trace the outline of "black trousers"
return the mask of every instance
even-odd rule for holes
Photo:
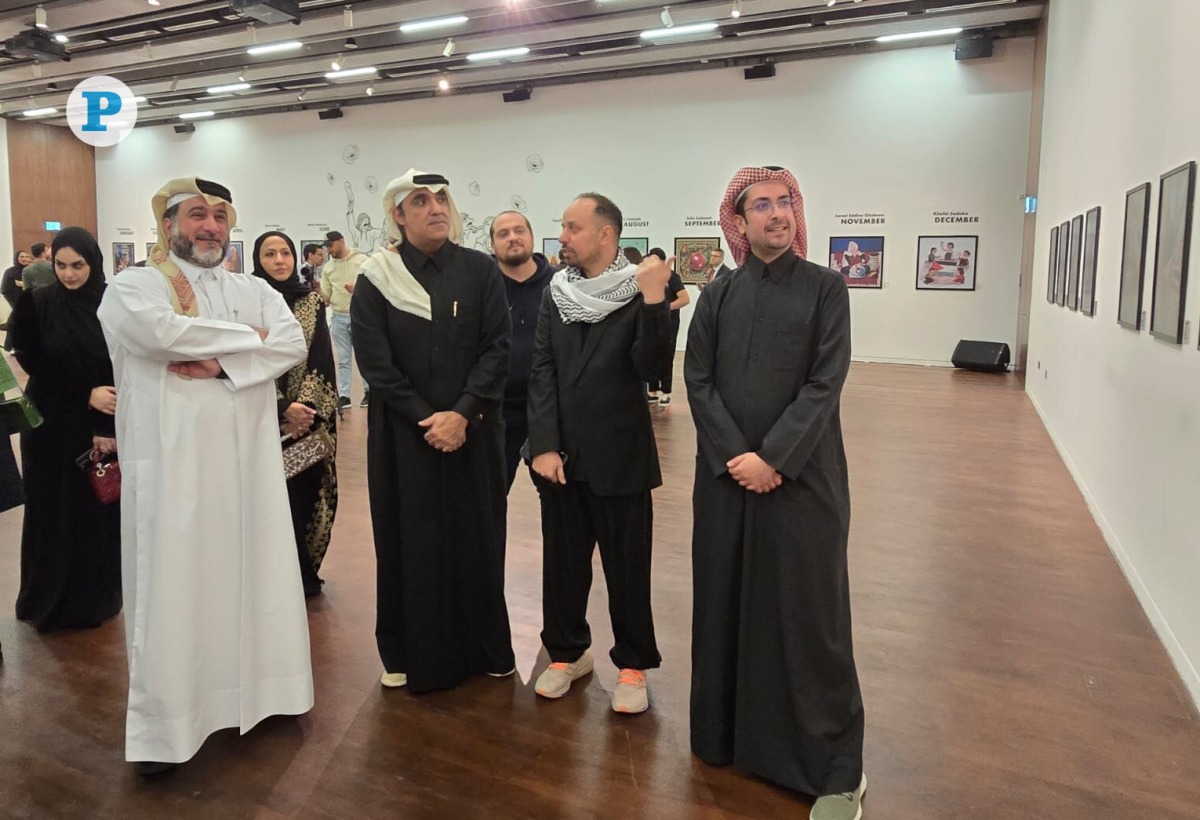
[[[647,386],[648,391],[660,391],[667,394],[672,392],[674,353],[680,326],[678,321],[675,317],[678,312],[673,312],[671,327],[671,344],[672,356],[658,380],[649,382]]]
[[[527,410],[525,406],[515,407],[505,405],[503,412],[503,416],[505,424],[505,454],[507,485],[507,489],[511,490],[518,469],[522,460],[520,453],[522,447],[528,436],[528,423]]]
[[[535,475],[534,479],[541,499],[543,543],[543,629],[541,637],[552,662],[576,662],[591,644],[591,634],[586,615],[592,580],[592,555],[598,542],[608,590],[610,615],[615,642],[609,657],[618,668],[647,669],[660,667],[661,659],[655,640],[650,593],[652,512],[651,492],[615,497],[598,497],[585,482],[570,481],[565,485],[553,484]]]

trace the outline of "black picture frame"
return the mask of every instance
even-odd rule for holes
[[[1162,175],[1160,181],[1150,325],[1151,335],[1174,344],[1182,344],[1193,209],[1196,163],[1189,161]]]
[[[920,235],[917,241],[918,248],[915,283],[916,291],[948,291],[975,292],[977,284],[979,236],[964,235]]]
[[[1146,182],[1127,191],[1125,198],[1125,205],[1117,322],[1120,326],[1137,331],[1142,330],[1142,318],[1146,256],[1148,247],[1148,231],[1151,183]]]
[[[1056,301],[1058,284],[1057,280],[1058,274],[1057,260],[1059,239],[1059,228],[1055,226],[1051,228],[1049,240],[1050,246],[1047,282],[1047,302],[1052,304]]]
[[[1071,219],[1071,229],[1070,242],[1068,255],[1067,306],[1070,310],[1077,310],[1079,302],[1080,273],[1083,231],[1083,215],[1077,215]]]
[[[1067,287],[1068,258],[1071,230],[1071,221],[1066,221],[1059,226],[1058,281],[1057,304],[1064,307],[1066,303]]]
[[[1079,304],[1080,312],[1088,316],[1095,316],[1095,301],[1098,247],[1100,227],[1101,206],[1096,206],[1086,212],[1084,219],[1081,265]]]

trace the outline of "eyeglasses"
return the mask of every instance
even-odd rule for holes
[[[792,211],[792,201],[790,197],[782,197],[773,203],[768,199],[758,199],[748,204],[750,209],[760,214],[765,214],[769,213],[776,207],[788,211]]]

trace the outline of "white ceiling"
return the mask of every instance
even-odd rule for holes
[[[302,22],[267,26],[236,16],[225,1],[162,0],[157,8],[142,0],[50,0],[43,3],[50,31],[68,35],[71,61],[38,64],[0,54],[0,114],[17,119],[28,109],[52,106],[63,112],[70,89],[83,78],[99,74],[116,76],[149,101],[139,106],[139,125],[176,121],[181,112],[208,110],[231,116],[371,103],[449,93],[480,93],[546,85],[694,70],[711,70],[908,46],[929,40],[882,46],[874,41],[879,35],[962,27],[965,35],[1027,36],[1035,30],[1047,0],[837,0],[831,8],[825,0],[741,0],[741,17],[732,18],[733,0],[677,0],[668,4],[676,27],[706,20],[720,23],[715,34],[655,44],[638,38],[642,30],[660,28],[663,3],[640,0],[301,0]],[[28,0],[0,0],[0,40],[33,27],[37,3]],[[460,14],[470,18],[466,24],[436,31],[403,34],[399,23]],[[527,57],[481,63],[467,62],[467,54],[515,46],[530,47]],[[248,57],[248,46],[285,40],[302,40],[301,50],[277,56]],[[323,77],[339,55],[343,68],[378,67],[378,77],[336,81]],[[252,88],[220,97],[205,93],[208,87],[236,82],[241,75]],[[442,56],[449,35],[457,48],[451,57]],[[438,92],[437,82],[444,78],[452,84],[450,92]],[[359,48],[347,49],[346,38],[354,38]]]

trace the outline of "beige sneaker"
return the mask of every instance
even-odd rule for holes
[[[555,699],[564,696],[570,689],[572,682],[592,672],[594,667],[594,662],[589,650],[585,650],[584,654],[576,661],[572,663],[552,663],[538,678],[535,685],[535,690],[538,695],[546,698]]]
[[[863,815],[861,803],[867,787],[867,780],[864,772],[859,786],[855,791],[818,797],[810,812],[810,820],[861,820]]]
[[[407,682],[407,677],[405,673],[392,673],[384,672],[380,681],[383,686],[389,688],[398,688],[406,686]]]
[[[641,670],[629,669],[621,669],[617,684],[612,695],[612,707],[615,712],[627,714],[635,714],[643,712],[649,708],[648,689],[645,673]]]

